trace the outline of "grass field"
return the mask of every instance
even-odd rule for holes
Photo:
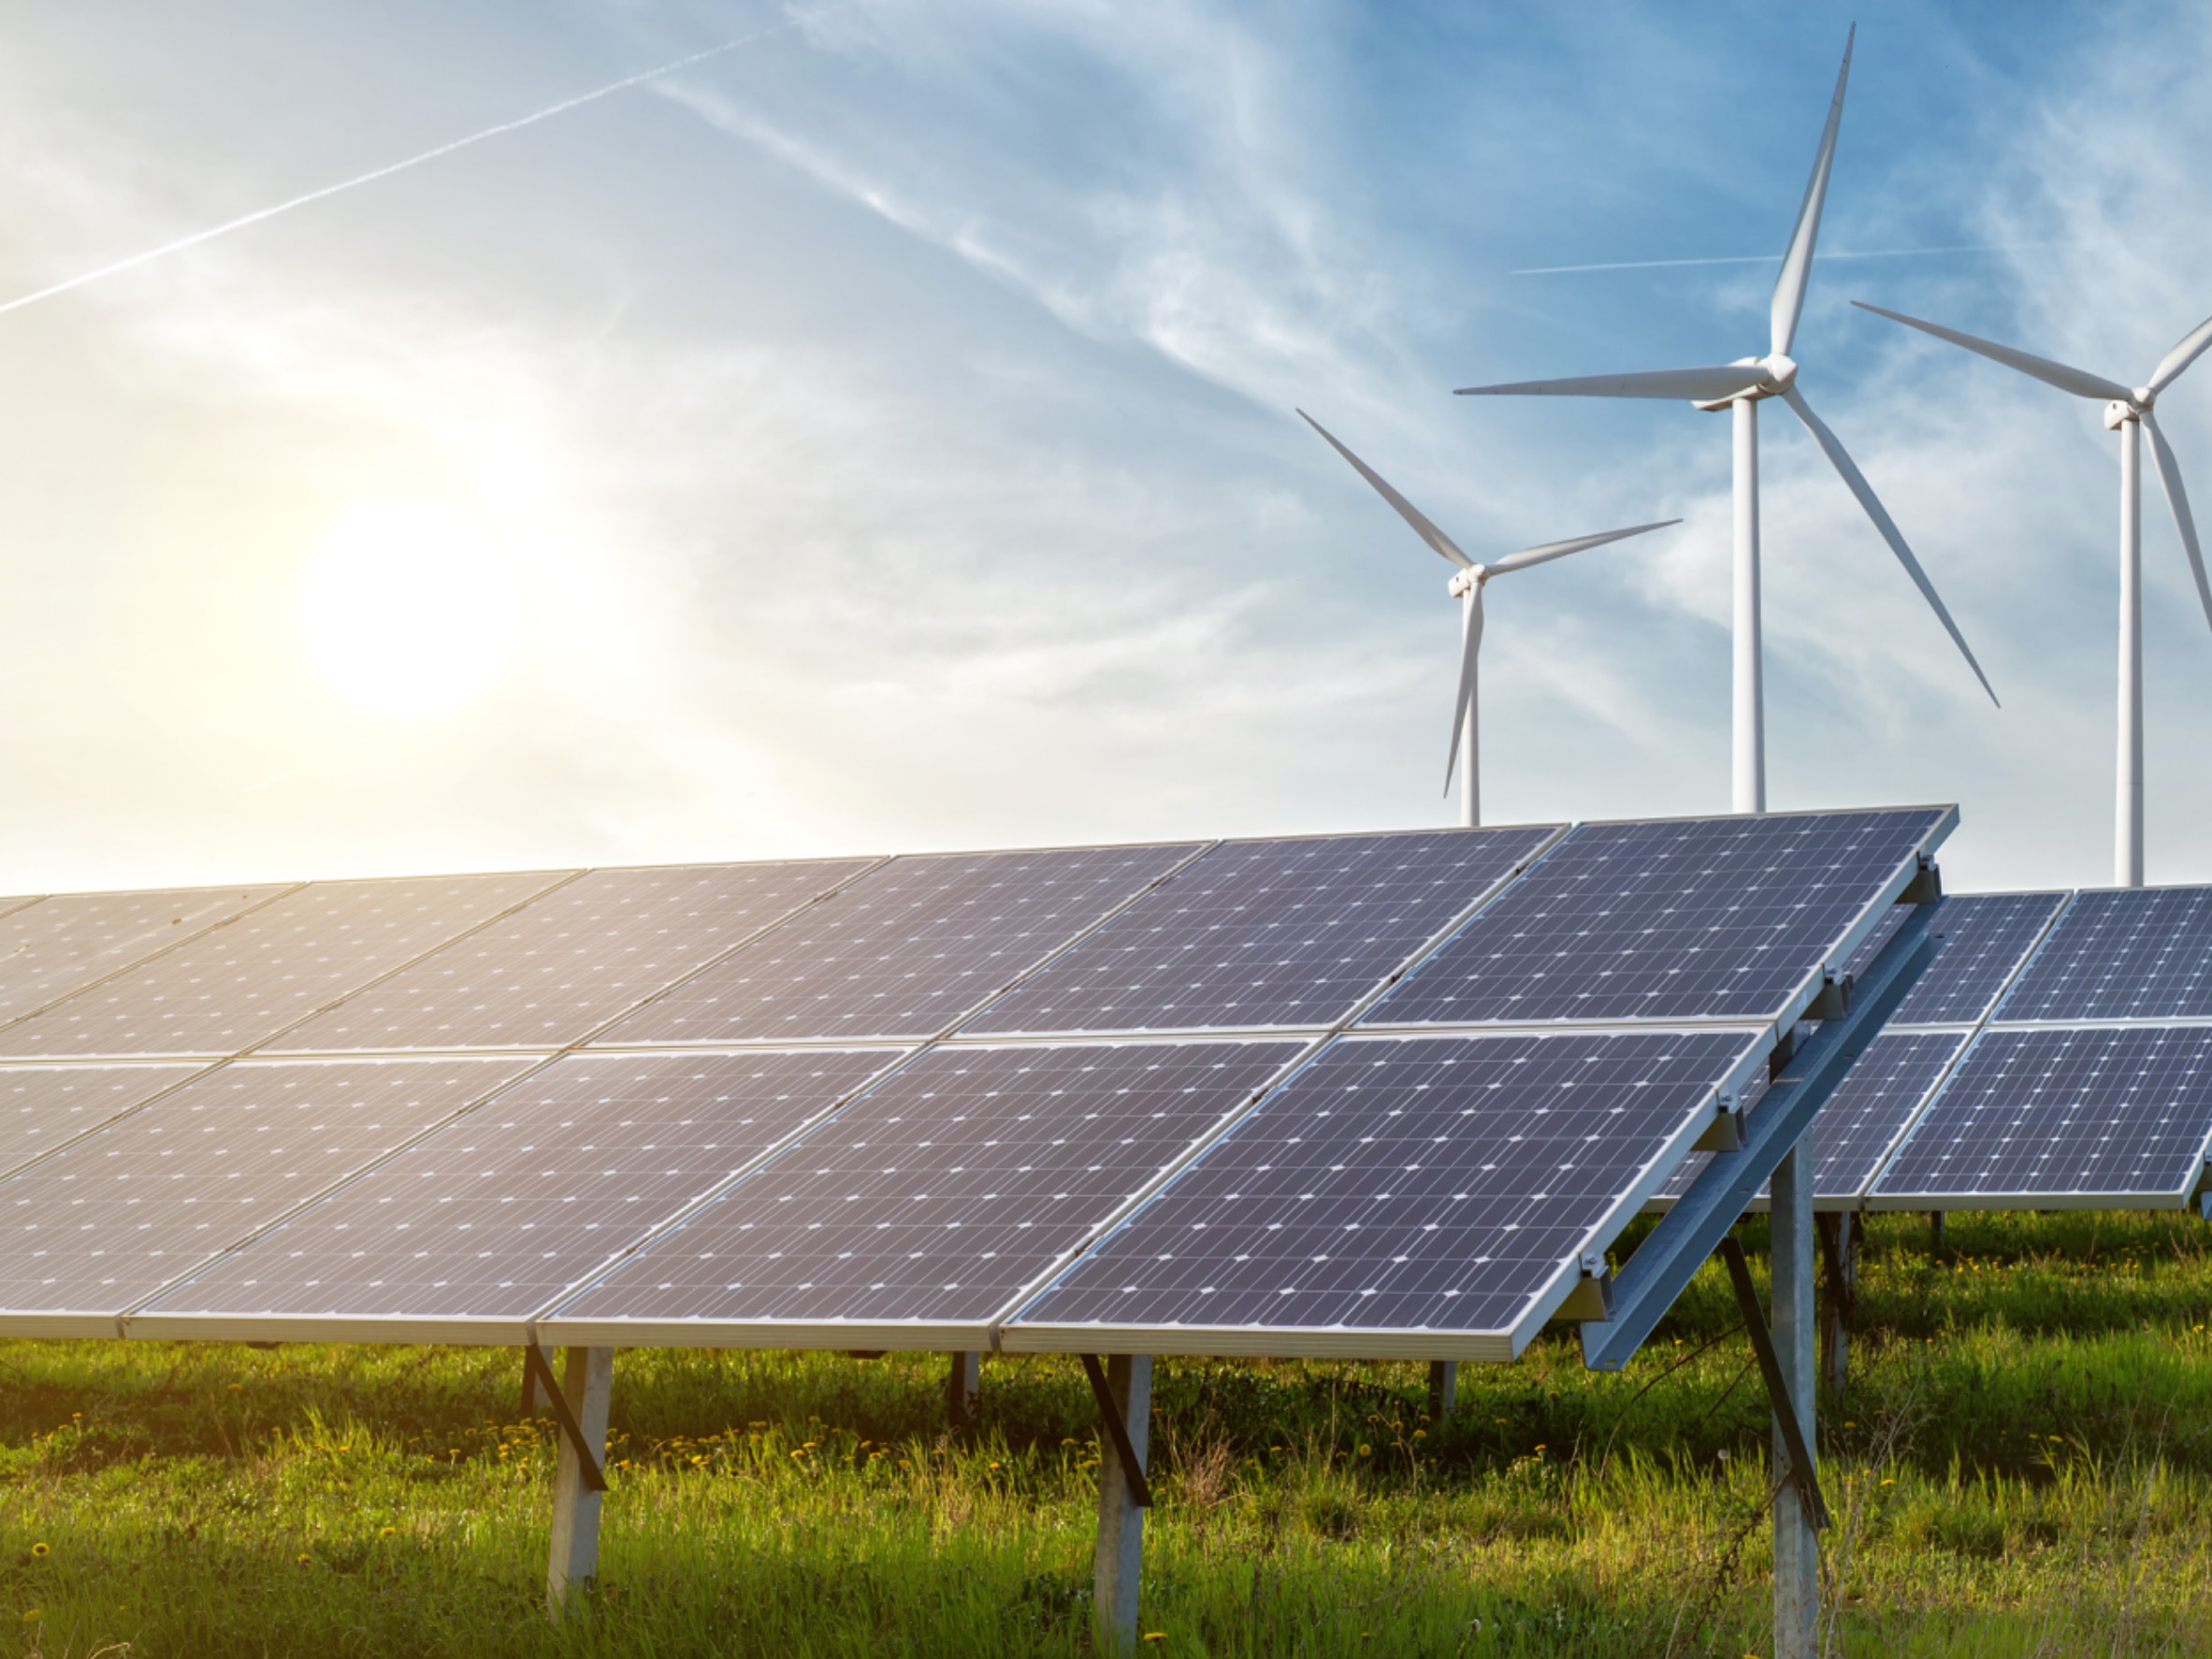
[[[520,1362],[512,1350],[0,1343],[0,1652],[71,1656],[525,1654],[1019,1655],[1087,1652],[1096,1450],[1095,1408],[1073,1363],[1013,1358],[987,1361],[981,1427],[945,1434],[941,1362],[930,1357],[635,1352],[617,1357],[600,1582],[583,1616],[554,1632],[541,1613],[552,1460],[550,1424],[518,1421]],[[1519,1366],[1462,1368],[1461,1407],[1448,1424],[1427,1424],[1422,1366],[1161,1362],[1151,1461],[1161,1499],[1148,1524],[1144,1652],[1253,1655],[1751,1654],[1767,1651],[1766,1407],[1726,1282],[1711,1266],[1625,1376],[1585,1373],[1569,1334],[1547,1338]],[[1872,1220],[1852,1388],[1822,1407],[1831,1651],[1872,1656],[2212,1653],[2212,1229],[2188,1217],[1951,1217],[1948,1251],[1931,1260],[1925,1218]]]

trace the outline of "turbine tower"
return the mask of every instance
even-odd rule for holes
[[[1483,629],[1483,588],[1491,578],[1681,522],[1668,520],[1531,547],[1486,563],[1473,561],[1425,515],[1302,409],[1297,412],[1382,497],[1435,552],[1458,568],[1448,584],[1451,595],[1462,601],[1462,658],[1445,778],[1445,792],[1449,794],[1455,767],[1460,778],[1460,823],[1467,828],[1480,825],[1478,705],[1478,662]]]
[[[1850,65],[1854,25],[1811,176],[1772,295],[1769,354],[1719,366],[1460,388],[1463,396],[1568,396],[1684,399],[1709,412],[1729,408],[1733,418],[1733,583],[1732,808],[1753,814],[1766,811],[1760,599],[1757,405],[1779,396],[1805,426],[1936,614],[1994,704],[1997,697],[1949,613],[1898,528],[1857,465],[1797,388],[1799,365],[1788,355],[1801,313],[1835,149]]]
[[[2145,384],[2133,388],[2039,356],[1903,314],[1855,301],[1857,306],[1981,354],[2081,397],[2106,401],[2104,424],[2121,438],[2120,568],[2115,880],[2122,887],[2140,887],[2144,882],[2144,772],[2141,607],[2141,436],[2148,432],[2154,460],[2208,620],[2212,623],[2212,592],[2177,462],[2151,411],[2160,395],[2212,344],[2212,318],[2201,324],[2166,353]]]

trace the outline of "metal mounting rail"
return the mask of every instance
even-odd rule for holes
[[[1612,1316],[1605,1320],[1584,1320],[1581,1328],[1585,1366],[1598,1370],[1619,1370],[1632,1357],[1782,1161],[1810,1128],[1815,1114],[1913,987],[1941,945],[1928,930],[1932,906],[1918,904],[1846,995],[1850,1005],[1841,1018],[1825,1022],[1798,1044],[1769,1089],[1743,1121],[1741,1149],[1718,1153],[1614,1276]]]

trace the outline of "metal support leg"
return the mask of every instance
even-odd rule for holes
[[[520,1411],[520,1418],[527,1421],[536,1415],[538,1405],[538,1378],[536,1365],[531,1363],[531,1350],[527,1346],[523,1350],[524,1360]]]
[[[950,1425],[957,1430],[972,1427],[977,1419],[980,1403],[980,1352],[951,1353],[947,1388],[947,1418]]]
[[[1777,1167],[1771,1183],[1772,1342],[1785,1390],[1775,1401],[1774,1461],[1777,1468],[1793,1467],[1801,1451],[1808,1478],[1814,1435],[1816,1377],[1813,1168],[1809,1146],[1803,1140]],[[1807,1483],[1785,1482],[1773,1504],[1774,1614],[1774,1659],[1817,1659],[1819,1603],[1816,1488],[1808,1505]],[[1785,1424],[1779,1414],[1794,1408],[1796,1423]]]
[[[1431,1424],[1440,1428],[1455,1407],[1457,1362],[1448,1361],[1435,1361],[1430,1365],[1428,1397],[1428,1414]]]
[[[1931,1255],[1939,1255],[1945,1251],[1946,1246],[1945,1212],[1937,1211],[1930,1213],[1930,1243]]]
[[[1085,1358],[1096,1389],[1108,1411],[1099,1470],[1099,1525],[1094,1567],[1095,1647],[1099,1653],[1119,1658],[1134,1652],[1139,1639],[1138,1612],[1144,1508],[1150,1497],[1142,1471],[1148,1450],[1152,1363],[1150,1356],[1112,1355],[1101,1373],[1095,1360]],[[1125,1467],[1121,1447],[1125,1445],[1135,1468]]]
[[[1820,1371],[1827,1386],[1840,1395],[1847,1385],[1848,1346],[1857,1313],[1857,1272],[1863,1237],[1863,1219],[1856,1213],[1823,1212],[1815,1215],[1824,1265],[1825,1294],[1822,1310]]]
[[[587,1459],[575,1442],[577,1437],[595,1451],[604,1446],[611,1392],[613,1349],[606,1348],[568,1349],[561,1403],[556,1410],[575,1421],[575,1437],[565,1432],[559,1443],[555,1479],[552,1536],[547,1584],[548,1613],[557,1623],[571,1585],[586,1585],[596,1576],[602,1483],[594,1459]]]

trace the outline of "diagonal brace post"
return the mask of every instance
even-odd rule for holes
[[[1090,1383],[1102,1413],[1106,1434],[1116,1451],[1133,1503],[1139,1508],[1150,1508],[1152,1500],[1141,1458],[1137,1456],[1098,1357],[1086,1353],[1081,1358]]]
[[[1814,1529],[1826,1529],[1829,1518],[1818,1486],[1813,1455],[1802,1435],[1800,1421],[1790,1395],[1764,1310],[1760,1306],[1741,1244],[1732,1234],[1723,1238],[1717,1251],[1727,1266],[1790,1461],[1789,1477],[1799,1492]]]
[[[541,1348],[534,1341],[525,1346],[526,1387],[532,1381],[551,1407],[562,1431],[578,1456],[582,1481],[587,1491],[603,1493],[608,1488],[600,1461],[600,1449],[590,1446]]]

